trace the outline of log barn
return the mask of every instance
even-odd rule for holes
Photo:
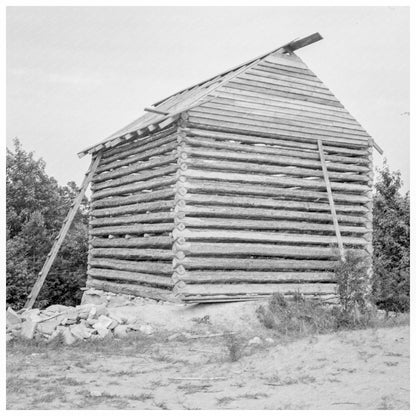
[[[285,294],[299,292],[307,296],[333,297],[336,292],[334,268],[347,249],[372,258],[372,225],[373,147],[379,149],[370,136],[333,94],[293,51],[321,39],[317,33],[290,43],[168,97],[147,108],[144,115],[98,144],[85,149],[79,155],[91,154],[93,163],[87,287],[144,297],[193,303],[235,300],[247,300],[280,292]]]

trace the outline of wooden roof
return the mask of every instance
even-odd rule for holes
[[[256,120],[261,133],[263,125],[267,128],[267,123],[281,128],[277,130],[284,138],[290,128],[292,134],[301,133],[311,137],[323,135],[323,140],[352,142],[372,141],[371,137],[349,113],[331,92],[293,51],[321,39],[320,34],[316,33],[307,37],[290,42],[272,51],[170,96],[154,105],[147,113],[99,143],[86,149],[79,153],[80,158],[88,153],[94,153],[103,148],[109,148],[130,139],[165,127],[174,122],[182,112],[192,109],[202,117],[212,117],[212,113],[220,111],[239,122],[239,116],[244,120],[248,115]]]

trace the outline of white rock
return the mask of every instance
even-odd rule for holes
[[[128,325],[118,325],[113,331],[113,332],[116,337],[123,338],[127,336],[128,335],[127,332],[129,328]]]
[[[91,390],[90,392],[90,396],[95,397],[100,397],[104,394],[100,391],[96,390]]]
[[[51,305],[45,309],[45,311],[53,313],[58,313],[63,312],[69,309],[72,309],[72,307],[70,307],[66,306],[57,304],[55,305]]]
[[[258,337],[255,337],[253,338],[248,341],[248,345],[260,345],[264,342]]]
[[[58,316],[58,317],[50,319],[46,321],[38,323],[37,330],[43,334],[50,335],[51,335],[64,319],[64,317],[62,316]]]
[[[267,338],[264,340],[268,343],[273,344],[275,342],[273,338]]]
[[[37,322],[33,321],[33,320],[29,318],[25,321],[23,322],[22,327],[20,332],[21,336],[27,339],[32,339],[35,333],[36,328],[37,326]]]
[[[97,332],[99,337],[102,338],[106,337],[107,336],[112,332],[107,328],[99,327],[101,328],[97,328]]]
[[[151,335],[154,331],[151,325],[144,324],[139,327],[139,331],[147,335]]]
[[[92,330],[90,330],[83,324],[78,324],[70,327],[71,332],[76,338],[81,339],[86,339],[90,337],[92,332]]]
[[[97,320],[96,324],[94,324],[94,328],[97,329],[99,328],[97,327],[105,328],[107,328],[111,325],[113,321],[112,319],[104,315],[100,315],[98,319]]]
[[[6,322],[7,326],[13,326],[21,323],[22,321],[21,317],[10,307],[9,307],[6,312]]]
[[[69,327],[64,327],[62,331],[62,333],[65,344],[70,345],[76,342],[76,338],[73,335]]]

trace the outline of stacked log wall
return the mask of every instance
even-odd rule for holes
[[[92,182],[92,198],[90,228],[90,247],[87,286],[111,292],[161,299],[168,299],[174,285],[172,278],[172,241],[172,232],[174,225],[175,188],[177,179],[177,127],[175,125],[163,131],[133,140],[105,151]]]
[[[280,139],[272,134],[261,134],[250,131],[236,133],[226,129],[221,130],[216,120],[208,124],[195,118],[191,109],[186,129],[182,129],[179,155],[181,160],[180,228],[173,231],[174,249],[180,255],[175,257],[175,281],[182,285],[178,290],[183,300],[191,302],[222,301],[229,299],[246,299],[279,291],[285,293],[301,291],[306,296],[334,297],[336,290],[334,267],[339,259],[339,252],[319,155],[316,139]],[[372,183],[371,152],[368,142],[349,142],[324,141],[325,157],[343,243],[346,250],[370,256],[371,226],[371,187]]]

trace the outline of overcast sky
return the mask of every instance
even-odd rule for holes
[[[7,145],[11,146],[13,137],[19,137],[25,149],[32,150],[47,162],[47,172],[63,184],[74,179],[79,185],[89,164],[89,156],[79,160],[76,153],[90,145],[96,143],[141,115],[145,107],[181,89],[277,47],[293,39],[319,31],[325,39],[296,52],[333,92],[383,149],[390,166],[401,171],[407,190],[409,186],[409,13],[407,8],[393,7],[249,7],[211,8],[91,7],[9,7],[7,14]],[[380,165],[382,159],[375,152],[375,162]]]

